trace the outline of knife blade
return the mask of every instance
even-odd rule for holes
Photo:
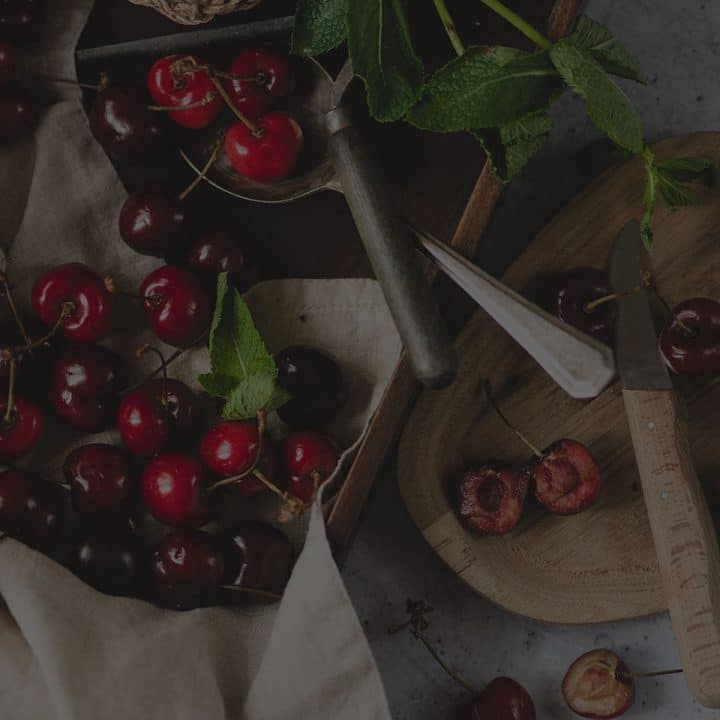
[[[614,292],[619,293],[616,359],[623,388],[623,397],[661,575],[687,684],[695,699],[709,707],[720,707],[720,548],[703,492],[693,466],[686,425],[667,370],[660,355],[648,297],[641,283],[647,257],[641,242],[638,223],[627,224],[617,239],[611,256],[610,277]]]

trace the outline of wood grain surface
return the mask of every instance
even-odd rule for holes
[[[478,312],[457,342],[461,366],[458,381],[444,391],[422,393],[399,445],[398,473],[402,497],[416,524],[443,560],[471,587],[511,611],[545,621],[561,623],[601,622],[655,613],[667,608],[640,484],[621,392],[617,383],[592,401],[575,401],[563,393],[506,334],[483,313]],[[569,517],[551,516],[531,504],[517,529],[504,537],[480,537],[466,532],[456,518],[447,493],[467,465],[495,460],[522,463],[529,459],[526,450],[489,409],[479,386],[483,378],[490,379],[497,399],[510,419],[541,448],[564,436],[586,443],[600,465],[604,483],[599,502],[585,513]],[[506,274],[504,280],[518,291],[533,286],[540,275],[579,266],[605,267],[613,241],[627,221],[640,216],[642,204],[642,166],[635,160],[608,170],[553,219]],[[658,290],[671,304],[700,294],[720,300],[720,187],[701,190],[701,206],[672,212],[659,208],[655,220],[656,245],[652,260]],[[720,385],[709,381],[678,381],[675,385],[689,407],[689,434],[695,468],[701,480],[709,481],[720,473]],[[720,162],[720,134],[704,133],[665,140],[656,146],[658,157],[704,155]]]

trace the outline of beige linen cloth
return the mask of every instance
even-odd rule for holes
[[[307,533],[285,596],[280,605],[247,609],[213,608],[181,613],[160,609],[140,600],[105,597],[84,584],[58,564],[10,539],[0,541],[0,719],[5,720],[125,720],[130,717],[146,720],[242,720],[386,720],[390,717],[382,685],[367,643],[329,549],[319,502],[304,521],[289,528],[296,541]],[[158,262],[126,249],[117,234],[116,221],[125,193],[111,165],[91,136],[77,90],[63,87],[58,100],[48,107],[33,138],[14,147],[0,149],[0,242],[8,257],[9,275],[19,301],[26,303],[33,280],[46,268],[70,260],[86,261],[100,272],[112,271],[118,286],[134,288]],[[356,445],[398,359],[399,343],[380,293],[374,281],[273,281],[256,287],[247,297],[271,350],[293,342],[308,342],[331,350],[352,377],[348,407],[331,430],[345,446]],[[92,4],[90,0],[69,0],[50,4],[46,43],[26,60],[30,71],[74,78],[73,48]],[[51,432],[30,464],[53,476],[68,446],[69,438]],[[109,343],[129,358],[149,334],[137,334],[138,318],[128,311],[123,318],[127,331]],[[171,375],[190,381],[208,362],[205,351],[195,351],[173,365]],[[271,501],[264,500],[258,510],[268,512]],[[346,468],[353,449],[342,460]]]

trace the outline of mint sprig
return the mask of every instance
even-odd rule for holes
[[[320,55],[333,49],[342,43],[346,38],[346,24],[347,0],[301,0],[297,6],[291,44],[292,52],[301,55]]]

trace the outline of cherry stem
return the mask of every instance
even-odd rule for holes
[[[250,120],[247,116],[240,112],[231,99],[220,81],[211,75],[211,81],[227,105],[243,124],[251,131],[254,136],[258,137],[262,136],[263,132],[262,128],[258,125]]]
[[[217,141],[205,165],[200,172],[196,176],[193,181],[178,197],[178,201],[184,201],[205,178],[208,172],[216,160],[223,142],[224,137],[220,137]]]
[[[3,418],[3,422],[6,427],[10,426],[12,423],[14,408],[14,389],[16,374],[16,363],[14,358],[10,358],[10,372],[8,385],[7,402],[6,410]]]
[[[29,349],[31,345],[31,339],[22,321],[11,291],[6,275],[3,273],[1,277],[6,297],[12,313],[25,343]]]
[[[213,68],[212,73],[215,77],[243,82],[254,82],[260,85],[267,83],[267,78],[265,74],[261,72],[256,73],[254,76],[242,76],[219,70]]]
[[[176,112],[201,108],[206,106],[212,102],[217,96],[215,93],[209,92],[201,100],[181,106],[169,106],[151,105],[147,106],[148,110],[156,112]]]
[[[591,313],[599,306],[608,302],[639,293],[645,289],[653,287],[650,272],[643,273],[643,280],[642,284],[623,292],[607,294],[587,303],[583,306],[583,310],[587,313]]]
[[[628,675],[633,678],[650,678],[683,673],[683,668],[677,668],[670,670],[664,670],[644,673],[630,672],[620,674],[624,675]]]
[[[222,585],[222,589],[244,594],[257,596],[278,601],[282,600],[282,595],[277,593],[253,588],[248,588],[232,585]]]
[[[451,16],[444,0],[433,0],[435,7],[444,27],[450,41],[454,49],[458,56],[462,56],[465,52],[465,48],[459,35],[455,24]]]
[[[101,92],[106,89],[109,83],[109,76],[105,73],[101,73],[99,83],[95,84],[86,83],[75,80],[63,78],[46,77],[45,80],[50,83],[65,84],[73,85],[80,88],[97,92]]]
[[[27,347],[28,351],[40,347],[50,341],[57,332],[66,318],[75,311],[75,306],[73,303],[68,301],[63,303],[60,315],[59,316],[50,330],[43,336],[40,339],[32,341]]]
[[[494,411],[506,426],[530,449],[537,458],[541,459],[544,457],[542,452],[516,427],[512,424],[500,409],[493,397],[489,380],[485,379],[483,382],[483,388],[488,401]]]
[[[137,301],[142,301],[146,299],[138,295],[124,291],[118,289],[112,276],[108,275],[103,278],[104,287],[110,294],[128,298]]]
[[[146,344],[137,350],[136,354],[139,359],[148,352],[154,353],[160,360],[160,368],[162,372],[162,380],[161,401],[164,407],[167,405],[167,364],[164,356],[159,349],[149,344]]]

